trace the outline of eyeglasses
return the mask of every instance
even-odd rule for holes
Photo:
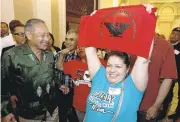
[[[25,33],[20,32],[18,33],[13,33],[13,35],[17,35],[23,37],[25,36]]]

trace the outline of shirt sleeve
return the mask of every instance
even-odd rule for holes
[[[177,74],[176,63],[175,59],[174,50],[172,46],[169,46],[169,48],[166,54],[167,55],[164,55],[163,63],[161,67],[160,78],[164,78],[177,79]]]
[[[11,34],[1,39],[2,49],[9,46],[15,45],[16,43],[13,39],[12,35]]]
[[[1,78],[2,82],[1,82],[3,87],[2,88],[2,92],[3,90],[6,94],[6,92],[10,92],[11,95],[15,95],[15,91],[17,91],[14,89],[16,88],[15,85],[14,79],[15,80],[13,77],[14,69],[12,62],[13,59],[12,58],[13,56],[9,53],[5,53],[2,58],[1,67]]]
[[[104,66],[102,64],[101,66],[94,76],[92,80],[92,87],[93,87],[99,84],[103,84],[101,83],[104,82],[107,80],[106,75],[106,71]]]

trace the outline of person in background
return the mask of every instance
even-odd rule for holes
[[[56,46],[54,46],[54,36],[50,33],[49,32],[51,39],[50,37],[49,46],[50,50],[51,50],[56,58],[57,55],[60,50],[60,48]]]
[[[75,85],[74,86],[73,103],[73,107],[75,108],[77,116],[78,116],[79,122],[83,122],[86,109],[86,103],[87,97],[90,92],[90,90],[91,84],[89,75],[88,70],[86,58],[85,51],[85,47],[80,47],[82,48],[77,48],[77,52],[80,59],[72,60],[64,63],[63,68],[65,76],[65,77],[69,75],[72,79],[72,83],[73,81]]]
[[[9,35],[9,28],[7,23],[5,22],[1,22],[1,38],[5,38],[4,37]]]
[[[157,122],[160,116],[159,114],[161,109],[161,105],[162,105],[165,98],[171,86],[172,82],[172,80],[177,78],[176,66],[175,61],[174,53],[172,45],[161,37],[156,34],[154,36],[154,47],[152,52],[151,61],[149,65],[149,67],[148,84],[141,103],[140,106],[138,113],[138,118],[137,122]],[[136,57],[136,56],[131,55],[131,66],[133,66],[133,62],[135,61]]]
[[[4,22],[1,22],[1,38],[0,53],[0,57],[2,53],[2,49],[16,44],[16,43],[13,38],[11,33],[10,35],[9,32],[8,24]]]
[[[65,42],[65,46],[67,47],[60,52],[62,53],[59,53],[59,57],[58,62],[57,64],[59,69],[61,69],[63,65],[63,63],[74,59],[78,59],[80,57],[78,57],[76,49],[77,45],[78,38],[78,34],[77,30],[73,29],[72,29],[68,31],[66,35]]]
[[[10,31],[12,35],[13,39],[16,43],[17,44],[7,47],[3,48],[2,50],[2,54],[3,56],[4,52],[15,46],[17,46],[23,44],[24,44],[25,40],[24,25],[25,24],[23,24],[18,20],[12,20],[9,24]]]
[[[16,20],[12,20],[9,25],[10,29],[13,39],[14,42],[16,42],[16,44],[8,47],[6,47],[2,49],[2,53],[1,56],[3,57],[4,52],[14,47],[15,46],[17,46],[24,43],[25,41],[24,26],[20,21]],[[1,104],[2,106],[7,105],[5,104],[9,101],[8,100],[7,98],[9,94],[8,92],[8,88],[10,87],[14,87],[12,86],[8,86],[7,82],[3,82],[0,84],[4,87],[1,88]],[[21,35],[16,35],[16,34],[20,34]],[[6,38],[5,36],[4,38]]]
[[[166,39],[164,34],[160,34],[160,36],[166,40]]]
[[[180,27],[177,27],[173,29],[171,33],[170,38],[169,40],[174,48],[174,52],[177,68],[178,78],[177,80],[176,78],[172,84],[171,88],[164,102],[163,109],[163,117],[165,117],[168,111],[169,105],[171,103],[173,96],[173,91],[176,81],[178,84],[178,103],[174,114],[170,115],[167,117],[168,119],[173,121],[177,121],[178,118],[180,118]],[[172,66],[172,64],[168,64],[171,66]],[[168,58],[170,58],[169,56]]]
[[[72,83],[73,81],[75,85],[74,86],[73,104],[74,109],[75,108],[77,116],[78,116],[79,122],[83,122],[86,110],[86,101],[88,96],[90,92],[91,86],[91,80],[90,78],[88,69],[86,56],[85,51],[85,47],[79,47],[81,48],[77,48],[77,52],[80,59],[73,60],[68,62],[65,62],[63,68],[64,66],[64,72],[67,77],[69,74],[72,79]],[[105,66],[105,60],[104,62],[102,61]]]
[[[65,79],[62,79],[62,80],[59,92],[58,91],[59,97],[58,103],[59,115],[59,122],[67,122],[67,120],[70,122],[78,122],[78,119],[76,114],[72,105],[73,99],[73,87],[71,80],[66,80],[66,86],[65,83]],[[67,32],[65,40],[65,44],[66,48],[62,50],[58,53],[58,59],[56,65],[56,73],[57,77],[62,78],[64,78],[63,67],[64,62],[67,62],[72,60],[79,59],[76,48],[77,48],[78,34],[77,30],[73,29],[72,29]]]

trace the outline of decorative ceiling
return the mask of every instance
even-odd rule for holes
[[[94,0],[66,0],[66,7],[67,15],[75,16],[79,16],[79,17],[83,15],[87,15],[93,12],[94,8]]]

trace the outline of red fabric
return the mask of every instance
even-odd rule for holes
[[[86,101],[88,96],[90,92],[90,87],[87,86],[89,85],[80,84],[82,85],[76,86],[74,88],[73,105],[74,107],[75,108],[81,111],[85,112],[86,108]],[[71,75],[73,79],[78,78],[80,77],[76,75],[78,69],[84,71],[88,70],[87,63],[84,63],[80,60],[71,60],[73,61],[66,62],[64,63],[63,68],[65,74],[67,74]],[[81,74],[84,75],[84,74],[85,73]]]
[[[135,6],[114,7],[115,8],[102,9],[98,10],[94,15],[90,16],[82,16],[79,30],[79,34],[78,45],[81,46],[93,46],[99,48],[107,48],[107,49],[123,51],[128,53],[140,56],[147,58],[149,54],[149,51],[153,36],[155,30],[156,20],[154,13],[150,14],[146,13],[146,8],[142,5],[133,5]],[[117,29],[120,30],[119,33],[114,34],[112,33],[112,29],[109,29],[109,22],[115,28],[115,32],[117,32]],[[128,26],[123,29],[124,28],[120,25],[123,25]],[[121,30],[125,30],[123,31],[121,33]]]
[[[88,96],[90,92],[91,87],[87,87],[89,86],[85,84],[80,84],[79,86],[75,86],[74,89],[73,104],[74,108],[75,108],[83,112],[87,111],[86,110],[86,101]],[[65,62],[63,65],[63,67],[64,73],[67,74],[71,75],[74,80],[77,79],[81,78],[79,77],[81,76],[77,75],[76,76],[77,70],[81,70],[83,73],[80,74],[84,75],[84,71],[88,70],[88,68],[87,63],[84,63],[80,60],[72,60],[68,62]],[[106,66],[106,61],[102,60],[101,61],[102,65]]]

